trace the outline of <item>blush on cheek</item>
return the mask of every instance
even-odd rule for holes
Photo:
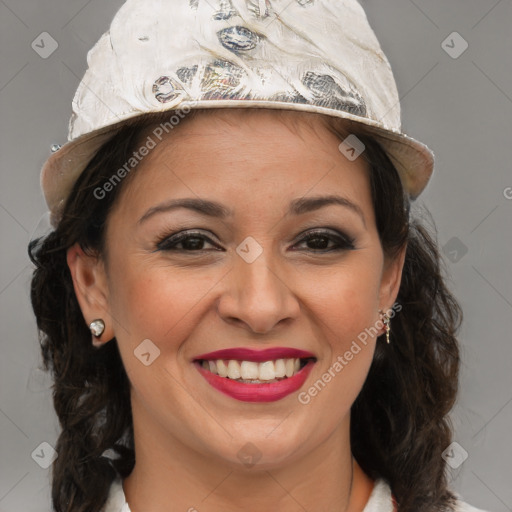
[[[189,337],[200,320],[201,314],[208,305],[208,284],[203,280],[202,284],[189,279],[170,277],[169,271],[165,272],[152,273],[146,269],[142,269],[137,275],[127,273],[119,279],[116,290],[115,307],[114,315],[121,326],[121,334],[126,341],[125,345],[130,347],[132,351],[144,340],[148,339],[157,345],[163,354],[175,352],[180,344]]]
[[[332,331],[337,334],[342,345],[346,344],[350,345],[351,340],[356,339],[360,333],[368,329],[374,324],[378,309],[377,292],[372,291],[365,294],[358,290],[358,294],[352,293],[348,293],[345,297],[341,296],[337,301],[332,299],[330,303],[329,309],[324,316],[324,321],[332,320],[330,324]]]
[[[331,371],[344,376],[337,379],[339,381],[350,377],[350,382],[354,381],[356,385],[360,380],[360,372],[366,375],[373,356],[377,331],[374,325],[375,313],[368,304],[357,304],[352,307],[344,309],[338,320],[330,341],[331,347]]]

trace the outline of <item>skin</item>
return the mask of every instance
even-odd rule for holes
[[[375,336],[306,406],[297,399],[298,392],[272,403],[249,403],[236,400],[211,388],[191,362],[197,354],[236,346],[259,349],[278,345],[312,351],[318,360],[301,391],[308,389],[345,353],[363,330],[380,323],[379,309],[389,310],[395,301],[400,284],[404,252],[391,262],[384,256],[376,228],[366,162],[362,157],[350,162],[338,150],[339,141],[324,125],[319,116],[257,110],[250,111],[219,110],[183,123],[144,158],[122,192],[108,219],[106,255],[95,257],[74,246],[68,250],[68,262],[86,323],[102,317],[107,326],[100,342],[116,338],[130,382],[135,437],[136,465],[131,475],[122,482],[132,512],[209,511],[293,512],[362,511],[375,484],[352,458],[350,447],[350,409],[366,378],[377,341]],[[215,200],[233,210],[233,217],[222,220],[184,209],[157,213],[140,222],[141,216],[157,205],[181,196]],[[297,197],[338,194],[358,205],[365,220],[348,207],[333,204],[298,216],[286,215],[289,202]],[[321,227],[336,236],[334,229],[354,237],[354,249],[325,252],[327,240],[303,241],[305,232]],[[169,234],[188,229],[199,231],[210,240],[188,240],[201,249],[155,250],[159,240]],[[254,262],[248,263],[235,252],[238,245],[250,235],[264,250]],[[161,354],[147,367],[133,353],[144,339],[151,339]],[[236,455],[248,442],[256,447],[261,457],[255,466],[246,467]],[[327,248],[337,246],[334,238]]]

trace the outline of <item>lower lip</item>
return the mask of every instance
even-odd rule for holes
[[[267,384],[263,383],[252,384],[239,382],[228,378],[221,377],[203,368],[199,362],[194,363],[198,370],[211,386],[223,393],[237,400],[248,402],[271,402],[279,400],[296,391],[303,385],[311,370],[315,362],[310,360],[298,373],[291,377]]]

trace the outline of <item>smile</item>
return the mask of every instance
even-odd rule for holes
[[[280,379],[289,378],[296,374],[307,362],[298,358],[290,358],[288,359],[278,359],[274,361],[267,361],[260,363],[251,361],[225,360],[220,359],[215,361],[209,360],[202,360],[202,367],[214,374],[244,383],[265,383],[274,382]]]
[[[213,388],[235,399],[250,402],[267,402],[279,400],[299,389],[303,384],[316,361],[315,357],[312,353],[289,348],[273,348],[265,350],[235,349],[227,349],[201,355],[194,359],[194,363],[199,372]]]

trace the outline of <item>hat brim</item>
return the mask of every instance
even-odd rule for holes
[[[398,171],[404,187],[411,199],[415,200],[424,189],[429,181],[434,169],[434,154],[426,145],[403,133],[390,130],[375,121],[345,112],[310,104],[282,102],[262,100],[201,100],[190,102],[184,101],[177,106],[161,111],[148,113],[132,112],[113,123],[95,131],[83,135],[65,144],[47,159],[41,171],[41,185],[50,213],[50,219],[54,228],[58,225],[66,199],[78,177],[101,147],[123,127],[140,120],[144,117],[153,117],[178,110],[183,111],[187,106],[191,110],[211,108],[261,108],[310,112],[341,118],[356,124],[358,133],[371,135],[378,141]]]

